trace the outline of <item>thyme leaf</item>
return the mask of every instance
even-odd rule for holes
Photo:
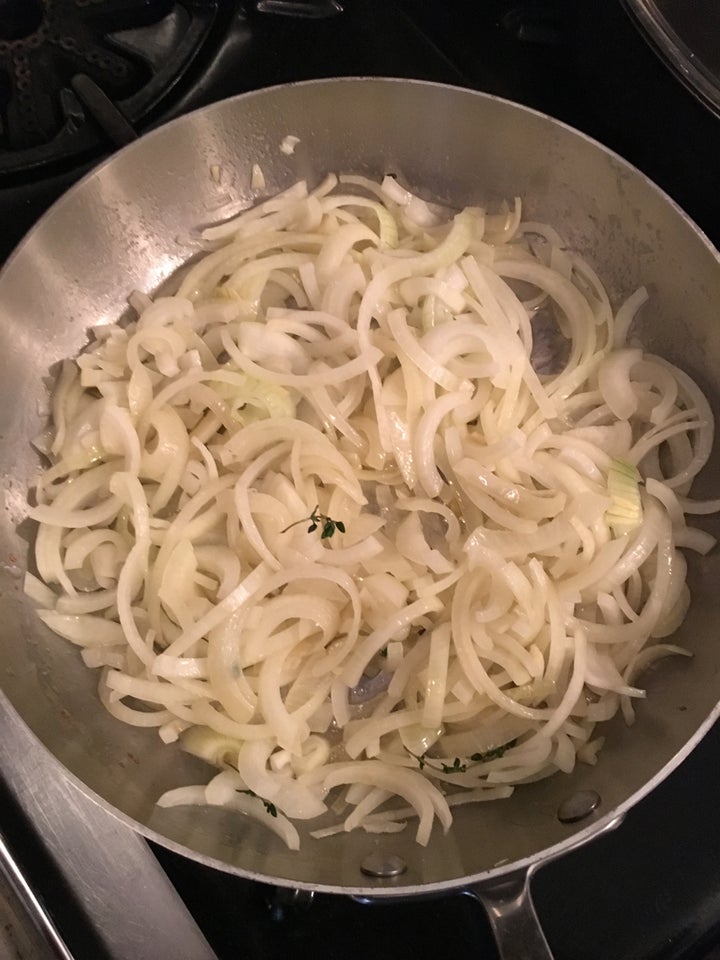
[[[442,772],[447,773],[466,773],[469,764],[461,762],[460,757],[455,757],[452,764],[441,763]]]
[[[516,745],[516,739],[512,739],[512,740],[503,745],[492,748],[487,751],[471,755],[470,759],[474,762],[478,763],[501,758],[510,749]]]
[[[261,801],[266,811],[270,816],[275,818],[279,815],[276,806],[271,802],[263,798],[259,798]],[[245,789],[243,790],[237,790],[238,793],[247,795],[258,798],[258,795],[250,789]]]
[[[319,505],[316,505],[310,515],[292,523],[282,530],[281,533],[285,533],[299,524],[309,522],[307,533],[313,533],[320,527],[322,528],[321,539],[326,539],[332,537],[337,530],[341,533],[345,533],[346,529],[343,521],[335,520],[326,515],[319,512]]]
[[[428,758],[426,753],[416,755],[409,751],[411,756],[418,761],[419,769],[422,770],[426,767],[440,771],[446,774],[458,774],[467,772],[472,767],[481,763],[500,758],[510,749],[516,745],[517,740],[513,739],[505,744],[492,748],[487,751],[472,754],[467,761],[455,756],[451,764],[439,760],[433,764],[432,758]]]

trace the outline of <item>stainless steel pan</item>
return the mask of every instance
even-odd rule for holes
[[[0,685],[27,725],[85,789],[140,832],[188,856],[232,872],[278,884],[369,897],[431,895],[461,887],[492,901],[490,912],[502,936],[511,917],[507,956],[544,956],[544,939],[516,911],[527,909],[526,878],[536,866],[608,828],[679,763],[716,718],[720,693],[720,590],[720,561],[713,555],[692,566],[690,577],[694,601],[680,639],[696,653],[693,661],[665,662],[646,678],[650,695],[633,730],[612,722],[598,765],[519,789],[510,800],[460,809],[448,837],[435,833],[427,850],[415,846],[410,834],[379,838],[356,833],[315,841],[305,836],[300,854],[289,852],[262,827],[219,810],[157,810],[153,801],[164,789],[206,778],[208,768],[172,747],[162,746],[154,733],[127,728],[107,715],[97,700],[94,675],[83,666],[75,648],[44,630],[22,595],[21,581],[31,529],[25,518],[26,493],[38,466],[29,441],[42,428],[43,382],[55,361],[82,348],[88,326],[118,317],[132,288],[154,290],[197,250],[192,239],[197,225],[228,215],[255,199],[250,184],[252,165],[261,165],[270,194],[303,177],[315,182],[327,171],[392,172],[425,195],[452,203],[491,203],[520,194],[529,218],[550,221],[593,263],[618,299],[644,282],[652,293],[643,333],[647,345],[684,365],[711,394],[720,364],[720,266],[717,255],[693,223],[642,174],[594,142],[550,118],[490,96],[442,86],[405,81],[362,79],[318,81],[266,90],[219,103],[164,126],[118,153],[57,203],[21,245],[0,276],[0,459],[5,508],[0,517]],[[600,804],[573,823],[557,812],[584,791],[595,792]],[[300,138],[293,155],[282,153],[279,145],[288,133]]]

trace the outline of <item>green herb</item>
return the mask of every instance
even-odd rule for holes
[[[446,774],[456,774],[465,773],[470,768],[480,763],[500,758],[511,748],[515,746],[517,741],[513,739],[507,743],[484,752],[475,753],[471,755],[468,762],[463,760],[459,757],[455,757],[451,763],[446,763],[438,760],[439,765],[432,763],[425,753],[420,755],[410,754],[418,761],[419,769],[423,770],[425,766],[442,772]]]
[[[273,803],[263,798],[259,798],[268,814],[276,819],[278,815],[277,809]],[[259,797],[256,793],[250,789],[246,789],[242,790],[237,790],[238,793],[248,795],[252,797]]]
[[[516,745],[516,739],[514,739],[505,744],[491,749],[485,752],[473,754],[470,759],[475,762],[484,762],[501,758],[510,749]]]
[[[468,767],[467,763],[462,763],[459,757],[455,757],[452,764],[441,763],[441,768],[444,773],[465,773]]]
[[[324,514],[319,513],[319,504],[315,506],[309,517],[303,518],[292,523],[280,532],[284,533],[296,526],[303,523],[310,522],[307,531],[309,533],[315,532],[320,527],[322,528],[321,539],[331,538],[337,530],[341,533],[345,533],[346,529],[343,521],[335,520]]]

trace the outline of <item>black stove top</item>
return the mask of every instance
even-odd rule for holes
[[[715,149],[720,128],[668,73],[633,29],[618,0],[437,0],[254,0],[240,5],[226,0],[25,0],[0,2],[0,262],[56,198],[130,134],[105,111],[102,98],[109,95],[138,134],[191,109],[233,94],[291,80],[346,75],[413,77],[467,86],[504,96],[554,115],[606,143],[650,175],[686,209],[716,243],[720,243],[720,192],[706,189],[702,159],[694,146]],[[720,941],[720,822],[714,801],[720,794],[720,730],[714,729],[684,765],[633,810],[614,832],[539,870],[533,888],[538,912],[557,960],[711,960]],[[458,895],[431,901],[367,905],[336,897],[294,895],[212,871],[158,848],[154,851],[220,958],[285,959],[292,950],[327,958],[497,958],[487,922],[476,904]],[[79,32],[73,41],[59,21],[67,14]],[[66,930],[82,958],[82,931]],[[662,114],[665,135],[650,122]],[[632,64],[632,84],[622,71]]]

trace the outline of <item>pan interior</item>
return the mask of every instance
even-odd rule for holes
[[[694,651],[693,661],[665,661],[647,676],[648,695],[633,730],[613,721],[598,765],[518,789],[511,799],[461,808],[447,838],[436,829],[428,849],[415,846],[412,824],[401,834],[380,838],[357,833],[316,841],[305,835],[300,855],[288,852],[277,838],[253,823],[219,810],[156,809],[153,801],[164,789],[208,779],[207,766],[160,742],[155,733],[127,727],[108,716],[97,699],[95,675],[84,667],[76,649],[42,628],[21,590],[32,527],[25,519],[26,495],[40,464],[29,442],[42,430],[48,374],[59,359],[79,352],[92,325],[117,319],[131,289],[154,290],[197,251],[196,226],[227,217],[258,197],[250,187],[253,163],[262,167],[268,196],[304,177],[314,184],[328,171],[395,175],[422,195],[451,204],[493,204],[519,194],[529,218],[552,223],[599,272],[616,303],[643,282],[651,292],[641,334],[647,347],[682,365],[708,393],[716,410],[715,373],[720,367],[720,271],[717,256],[691,222],[645,177],[603,148],[550,118],[482,94],[418,82],[358,79],[322,81],[265,90],[216,104],[162,128],[119,153],[57,203],[23,243],[0,276],[0,457],[4,510],[0,518],[0,686],[29,727],[75,778],[108,805],[154,838],[225,869],[286,884],[385,893],[455,884],[469,876],[501,873],[512,864],[577,841],[669,771],[713,718],[720,692],[720,646],[715,638],[720,611],[720,559],[713,555],[690,565],[693,606],[677,640]],[[373,883],[359,871],[361,860],[376,850],[398,854],[409,866],[399,881]],[[578,789],[598,792],[602,802],[589,821],[567,826],[557,819],[557,806]],[[703,482],[707,494],[720,471],[716,455]],[[293,155],[280,150],[288,133],[300,138]]]

